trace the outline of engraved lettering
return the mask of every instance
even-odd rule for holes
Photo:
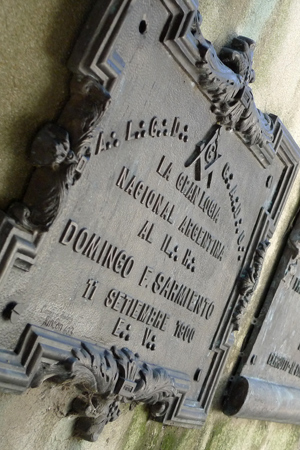
[[[134,258],[131,256],[127,258],[121,272],[121,276],[124,278],[127,278],[129,276],[134,265]]]
[[[120,273],[122,270],[127,259],[127,256],[124,250],[121,250],[118,254],[114,260],[113,264],[113,268],[116,273]]]
[[[114,301],[112,307],[112,309],[116,311],[120,311],[120,309],[123,303],[123,299],[125,299],[125,294],[119,292]]]
[[[125,137],[126,141],[128,141],[134,139],[135,139],[135,134],[132,134],[132,122],[131,120],[127,122],[126,139]]]
[[[88,237],[88,232],[86,228],[82,228],[79,232],[74,242],[73,250],[78,253],[78,252],[82,251]]]
[[[138,320],[142,322],[146,322],[149,318],[152,311],[153,307],[145,303],[138,318]]]
[[[155,118],[154,116],[150,122],[149,131],[149,135],[152,137],[156,137],[157,129],[157,125],[158,123],[156,115]]]
[[[164,155],[161,160],[156,170],[159,175],[169,181],[170,174],[172,169],[173,163],[171,162],[167,165],[163,166],[165,159],[165,155]]]
[[[115,336],[119,337],[120,334],[122,330],[122,325],[126,322],[123,319],[119,318],[112,333]]]
[[[136,176],[133,176],[127,185],[125,189],[125,193],[126,192],[130,195],[132,195],[134,186],[136,180]]]
[[[143,306],[143,302],[142,302],[139,300],[137,300],[134,307],[133,311],[131,313],[131,317],[135,319],[137,319]]]
[[[87,286],[84,292],[83,297],[89,300],[92,300],[96,291],[98,283],[98,281],[94,280],[91,277],[87,282]]]
[[[136,186],[134,191],[133,196],[136,199],[138,199],[142,193],[144,189],[144,183],[141,181],[139,181]]]
[[[194,181],[189,179],[188,175],[184,175],[183,173],[180,173],[177,179],[176,184],[176,188],[179,192],[185,196],[187,200],[200,209],[211,219],[216,223],[218,222],[220,214],[220,208],[215,200],[211,198],[207,195],[206,191],[200,188]]]
[[[125,314],[128,315],[134,300],[133,297],[129,296],[128,294],[124,294],[125,296],[124,302],[122,308],[121,306],[120,312]]]
[[[116,185],[125,192],[132,197],[137,200],[143,205],[159,217],[171,224],[175,223],[174,222],[174,213],[175,205],[169,202],[163,195],[159,193],[155,190],[144,184],[142,180],[137,181],[137,177],[134,175],[130,175],[130,170],[123,166],[118,178]]]
[[[159,310],[157,308],[153,307],[150,315],[146,323],[149,325],[153,325],[154,326],[153,324],[156,317],[159,312]]]
[[[242,231],[238,238],[237,242],[239,246],[241,244],[245,237],[245,233],[246,232]]]
[[[294,281],[292,287],[293,290],[298,294],[300,294],[300,279],[298,277],[294,277]]]
[[[143,323],[144,323],[162,331],[166,330],[170,315],[161,310],[150,305],[139,299],[135,299],[132,297],[122,292],[115,289],[111,289],[108,294],[104,301],[105,306]],[[116,333],[118,330],[118,323],[116,327]]]
[[[178,282],[173,277],[167,277],[163,272],[159,272],[155,278],[151,285],[152,292],[159,295],[180,306],[187,309],[193,313],[202,317],[206,320],[208,320],[212,317],[214,310],[214,302],[199,294],[194,290],[183,284]]]
[[[93,260],[95,260],[96,255],[101,239],[101,237],[96,235],[95,232],[90,239],[82,254]]]
[[[113,261],[114,261],[117,250],[117,247],[113,247],[113,246],[111,243],[102,262],[102,266],[109,268],[109,269],[112,268]]]
[[[180,173],[177,179],[176,184],[176,189],[180,191],[182,190],[184,184],[185,178],[185,177],[183,173]]]
[[[175,333],[174,331],[174,336],[182,340],[182,341],[186,341],[189,343],[191,343],[194,337],[195,333],[195,329],[190,326],[191,325],[186,325],[185,323],[180,320],[178,320],[176,324]]]
[[[169,258],[173,258],[175,262],[178,260],[178,257],[177,253],[179,248],[178,244],[175,244],[173,248],[173,245],[171,248],[171,242],[173,238],[167,234],[166,235],[164,241],[161,247],[161,250],[168,255]]]
[[[150,351],[154,351],[156,348],[156,343],[155,345],[156,339],[156,335],[154,335],[152,330],[148,328],[146,328],[143,338],[142,343],[143,346],[146,346],[146,348],[152,350]]]
[[[178,132],[179,132],[180,124],[179,117],[175,117],[174,120],[172,127],[171,136],[177,136]]]
[[[208,320],[211,316],[214,310],[214,303],[212,302],[209,306],[207,310],[205,318]]]
[[[103,253],[104,255],[104,251],[105,251],[108,244],[108,243],[109,242],[105,241],[101,248],[101,249],[96,262],[99,264],[101,260]]]
[[[154,201],[155,197],[155,191],[153,190],[152,189],[147,197],[147,199],[145,205],[148,208],[150,208],[152,205]],[[158,194],[159,196],[161,195],[159,194]]]
[[[77,223],[71,220],[70,219],[61,237],[59,242],[63,245],[67,245],[71,242],[75,235],[78,229],[78,227]]]
[[[159,194],[155,202],[155,204],[152,210],[157,216],[161,211],[161,208],[163,204],[164,198],[165,197],[160,194]]]
[[[164,314],[161,322],[158,326],[161,331],[165,331],[167,326],[167,322],[169,321],[170,317],[171,316],[167,313],[165,314]],[[154,326],[156,326],[156,322],[155,321]]]
[[[164,208],[161,214],[160,213],[160,217],[167,221],[168,223],[172,224],[174,223],[174,219],[173,219],[172,215],[174,211],[174,207],[176,206],[170,204],[168,201]]]
[[[134,260],[133,256],[129,256],[125,250],[121,250],[116,246],[105,240],[103,244],[100,246],[102,242],[102,238],[94,233],[91,236],[87,228],[82,228],[78,230],[78,225],[74,226],[73,221],[69,222],[59,242],[65,245],[73,244],[73,252],[80,253],[106,268],[111,270],[125,278],[129,277],[134,265]]]
[[[156,115],[150,121],[148,127],[148,135],[146,128],[147,124],[143,119],[139,123],[139,130],[133,132],[133,124],[132,120],[128,120],[126,127],[125,140],[128,141],[135,139],[140,139],[149,136],[153,138],[158,137],[167,136],[171,136],[177,138],[187,144],[189,138],[188,133],[189,128],[188,123],[181,127],[179,117],[175,117],[172,122],[170,133],[167,127],[168,123],[168,119],[163,119],[161,122]],[[162,124],[161,125],[163,129],[159,129],[158,124]],[[114,144],[114,146],[119,146],[119,140],[117,145]],[[117,133],[113,132],[114,136]]]
[[[281,356],[274,352],[271,352],[268,357],[267,362],[267,364],[274,368],[282,371],[287,372],[292,375],[300,378],[300,365],[294,361],[289,360],[287,357]]]
[[[61,323],[60,319],[52,318],[51,316],[47,316],[45,320],[43,321],[42,326],[43,327],[47,327],[64,334],[72,335],[74,331],[74,326],[70,325],[65,325],[62,323]],[[66,320],[71,320],[69,319],[68,319]]]
[[[233,181],[234,176],[231,170],[229,163],[226,163],[223,169],[222,173],[222,177],[228,191],[229,197],[231,201],[231,209],[234,221],[235,228],[235,232],[238,236],[237,240],[238,252],[239,252],[238,257],[238,261],[241,261],[243,252],[246,250],[241,244],[245,237],[245,231],[240,229],[243,219],[239,217],[241,213],[241,203],[239,202],[239,198],[237,194],[238,190],[237,184],[233,185],[235,186],[231,188],[231,184]]]
[[[95,151],[95,155],[97,155],[101,152],[105,150],[106,150],[106,148],[103,136],[103,132],[100,132],[99,137],[97,142]]]
[[[146,266],[141,279],[139,283],[140,286],[143,286],[144,284],[145,289],[148,285],[147,283],[148,279],[148,274],[152,274],[153,272],[153,268]]]
[[[111,307],[114,302],[114,301],[118,294],[118,291],[114,289],[112,289],[108,294],[104,302],[105,306],[107,307]]]
[[[126,180],[129,173],[129,169],[128,169],[124,166],[117,181],[116,185],[120,187],[122,189],[124,189],[124,184]]]
[[[178,230],[188,238],[190,239],[202,248],[209,254],[213,257],[220,261],[222,260],[224,253],[225,249],[225,245],[220,242],[219,240],[214,237],[206,230],[198,224],[193,222],[193,220],[187,216],[186,216],[179,225]]]
[[[148,341],[150,336],[151,336],[151,331],[152,333],[151,329],[147,328],[146,328],[143,338],[142,345],[145,346],[147,342]]]

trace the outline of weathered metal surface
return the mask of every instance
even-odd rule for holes
[[[245,348],[235,376],[224,402],[224,410],[227,414],[242,417],[299,424],[300,390],[300,346],[298,333],[300,280],[299,249],[300,217],[299,215],[291,233],[268,293],[261,309],[253,321],[253,326],[247,338]]]
[[[218,57],[212,45],[202,37],[200,28],[201,20],[196,3],[188,0],[157,2],[154,9],[145,1],[100,0],[97,4],[74,50],[69,66],[74,73],[70,99],[56,124],[48,124],[38,132],[31,149],[31,159],[36,168],[23,201],[12,205],[1,217],[0,271],[2,286],[1,306],[2,310],[0,380],[2,390],[20,392],[50,377],[59,381],[70,379],[82,387],[72,405],[79,418],[77,433],[85,439],[96,440],[105,423],[118,417],[118,403],[128,401],[133,404],[142,401],[151,405],[153,415],[168,424],[198,428],[204,422],[228,351],[259,278],[264,255],[298,168],[299,150],[280,120],[257,110],[249,84],[254,78],[252,63],[254,42],[241,36]]]

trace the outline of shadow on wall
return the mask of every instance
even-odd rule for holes
[[[46,122],[55,120],[68,97],[71,74],[67,68],[67,62],[79,32],[86,20],[87,16],[96,0],[82,0],[78,3],[71,0],[52,0],[48,2],[38,2],[31,0],[24,3],[20,0],[15,0],[13,9],[9,0],[3,0],[0,15],[1,30],[0,45],[2,57],[2,78],[6,80],[0,89],[1,106],[0,111],[0,158],[1,162],[0,171],[1,182],[0,191],[0,208],[5,210],[13,198],[22,199],[26,186],[26,181],[32,172],[31,167],[27,159],[27,154],[32,140],[37,130]]]

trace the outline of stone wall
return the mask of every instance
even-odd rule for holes
[[[4,394],[0,395],[0,448],[4,450],[65,450],[70,449],[147,450],[178,450],[187,448],[191,450],[298,450],[300,445],[300,428],[289,425],[227,418],[220,411],[220,399],[232,370],[252,315],[263,293],[263,288],[273,268],[288,225],[297,208],[300,176],[296,181],[271,247],[258,291],[244,319],[227,363],[206,424],[201,430],[188,430],[163,426],[148,419],[147,410],[141,406],[132,411],[124,406],[124,412],[119,420],[107,426],[97,443],[89,443],[72,437],[72,417],[66,417],[66,406],[70,388],[49,383],[19,396]],[[0,38],[1,57],[0,114],[0,207],[4,210],[12,199],[22,197],[31,168],[26,159],[27,151],[34,133],[44,123],[55,119],[67,98],[70,75],[65,65],[78,32],[94,2],[93,0],[25,0],[2,0],[0,12],[1,33]],[[233,36],[241,34],[253,38],[257,43],[255,58],[256,82],[252,85],[257,105],[262,111],[278,114],[300,146],[300,131],[298,124],[300,117],[299,99],[300,69],[299,59],[300,49],[300,6],[298,0],[201,0],[200,9],[203,16],[202,30],[205,37],[213,42],[217,50]],[[148,0],[155,6],[156,0]]]

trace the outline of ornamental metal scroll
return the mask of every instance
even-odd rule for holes
[[[183,395],[189,389],[189,381],[184,374],[177,372],[169,373],[161,367],[150,365],[140,360],[139,356],[126,348],[118,349],[114,347],[110,350],[34,326],[28,325],[25,330],[15,353],[9,355],[10,362],[7,361],[7,357],[0,360],[1,380],[1,388],[6,390],[10,379],[16,392],[31,387],[37,387],[46,380],[53,379],[59,383],[70,383],[77,387],[78,395],[70,399],[70,414],[76,417],[75,432],[78,437],[93,442],[97,440],[104,426],[109,422],[116,420],[120,416],[120,403],[130,403],[132,408],[140,402],[150,405],[153,417],[159,417],[164,415],[169,407],[170,400]]]
[[[242,316],[258,283],[266,250],[298,169],[299,149],[280,120],[274,116],[261,113],[256,107],[249,84],[255,80],[252,65],[255,44],[250,38],[238,37],[217,56],[212,44],[201,34],[201,17],[195,2],[190,0],[162,0],[152,9],[146,1],[98,0],[73,52],[69,65],[73,73],[70,97],[57,122],[44,125],[38,132],[31,146],[30,159],[35,169],[23,200],[12,204],[0,217],[0,280],[4,290],[0,336],[10,336],[9,348],[0,349],[0,387],[5,392],[22,392],[49,379],[61,383],[67,380],[78,387],[78,395],[71,403],[70,412],[77,417],[75,432],[83,439],[95,441],[106,424],[120,415],[119,403],[129,402],[133,406],[140,402],[150,405],[152,416],[167,424],[199,428],[205,421],[220,374],[233,340],[233,334],[241,325]],[[251,207],[247,194],[252,186],[249,171],[256,175],[258,188]],[[161,61],[160,78],[154,64]],[[134,39],[125,46],[127,35]],[[170,90],[170,98],[160,99]],[[229,271],[228,280],[224,278],[225,269]],[[157,30],[151,23],[160,24]]]

